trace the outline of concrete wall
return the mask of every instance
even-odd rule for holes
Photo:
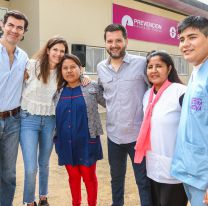
[[[25,37],[23,41],[19,44],[20,47],[26,50],[29,56],[31,56],[39,49],[40,45],[40,36],[39,17],[39,0],[13,0],[15,1],[10,1],[10,9],[13,9],[18,10],[22,12],[28,17],[29,23],[28,32],[25,33]]]
[[[81,43],[94,46],[103,46],[103,31],[105,26],[111,22],[111,13],[112,1],[110,0],[62,0],[45,0],[40,2],[40,29],[41,33],[40,38],[41,43],[45,42],[49,38],[54,35],[59,34],[66,38],[68,40],[69,44],[74,43]],[[51,11],[46,14],[46,11]]]
[[[0,7],[9,8],[9,4],[11,4],[9,2],[4,0],[0,0]]]

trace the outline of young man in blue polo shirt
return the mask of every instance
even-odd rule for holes
[[[180,40],[179,48],[185,59],[194,66],[188,85],[188,87],[183,102],[181,115],[175,153],[172,165],[172,175],[184,183],[185,190],[192,206],[203,206],[208,204],[208,191],[207,193],[208,185],[208,19],[198,16],[190,16],[185,19],[179,24],[178,29]]]

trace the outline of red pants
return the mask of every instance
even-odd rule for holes
[[[80,206],[81,204],[81,177],[82,177],[86,187],[88,199],[88,205],[91,206],[96,206],[97,198],[97,194],[98,186],[96,174],[96,164],[93,165],[88,167],[83,165],[74,166],[68,165],[65,166],[67,170],[69,177],[69,185],[71,190],[72,200],[72,205],[75,206]]]

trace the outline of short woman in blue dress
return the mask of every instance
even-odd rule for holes
[[[56,97],[57,106],[56,109],[56,123],[57,135],[55,138],[55,145],[58,156],[59,165],[65,165],[69,176],[69,182],[72,198],[72,205],[77,206],[81,205],[81,179],[82,177],[86,187],[88,198],[88,206],[96,206],[97,198],[97,192],[98,186],[96,174],[96,161],[102,159],[103,155],[100,139],[100,135],[103,134],[101,123],[98,111],[98,103],[105,106],[105,102],[102,94],[103,90],[96,83],[92,82],[84,87],[80,83],[80,78],[82,71],[81,63],[77,57],[73,55],[65,55],[59,66],[58,73],[58,91]]]

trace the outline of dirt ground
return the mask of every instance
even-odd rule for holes
[[[67,174],[64,167],[58,166],[57,161],[57,156],[54,149],[53,150],[50,162],[49,190],[48,200],[49,199],[50,206],[71,206],[71,199],[70,190],[68,184],[68,179]],[[110,175],[108,161],[107,156],[106,133],[102,137],[102,143],[104,155],[104,159],[97,162],[97,166],[98,186],[98,206],[111,206],[111,194],[110,179]],[[125,194],[125,206],[140,206],[139,200],[138,193],[132,169],[130,160],[128,158],[128,163],[126,179]],[[23,163],[21,151],[19,147],[19,151],[17,163],[17,185],[14,202],[14,206],[22,206],[23,187],[24,173]],[[86,191],[83,183],[82,188],[82,206],[87,206],[86,195]],[[105,123],[105,116],[106,115],[102,114],[103,128],[105,128],[104,121]],[[36,197],[38,197],[38,185],[37,186],[36,193]],[[38,183],[38,178],[36,182]]]
[[[49,189],[49,193],[48,197],[50,206],[71,206],[71,199],[70,190],[68,184],[68,179],[66,171],[64,167],[58,166],[58,162],[56,152],[55,154],[55,149],[53,149],[50,161]],[[107,146],[105,126],[105,113],[102,113],[101,116],[102,121],[104,130],[104,134],[102,137],[102,143],[104,156],[103,160],[98,161],[97,164],[98,189],[98,202],[97,206],[111,206],[111,195],[110,178],[110,174],[107,156]],[[139,197],[130,160],[129,158],[128,161],[127,170],[126,174],[125,195],[125,206],[140,206]],[[24,172],[22,156],[21,151],[19,147],[19,151],[17,163],[17,185],[14,202],[14,206],[22,206],[23,188]],[[87,206],[86,191],[83,183],[82,186],[82,206]],[[38,180],[37,178],[36,199],[38,196]],[[187,205],[190,206],[190,204]]]

